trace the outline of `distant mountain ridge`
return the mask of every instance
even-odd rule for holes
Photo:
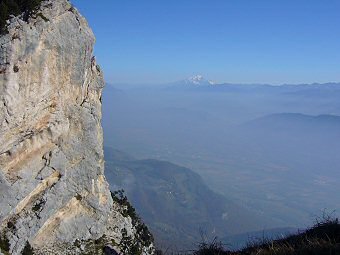
[[[319,84],[321,83],[303,84],[284,84],[280,85],[262,84],[246,84],[224,83],[216,83],[206,80],[202,76],[198,76],[182,81],[175,82],[165,86],[167,90],[177,90],[207,92],[244,93],[285,94],[301,96],[315,96],[332,95],[334,92],[338,95],[340,95],[340,83],[327,83]]]
[[[278,113],[264,116],[248,122],[242,126],[247,127],[255,128],[263,130],[267,129],[278,130],[290,128],[295,130],[298,129],[302,131],[320,130],[321,129],[328,132],[333,131],[337,132],[340,128],[340,116],[332,115],[328,114],[316,115],[309,115],[298,113]]]
[[[195,92],[215,92],[224,93],[251,94],[255,93],[260,94],[279,94],[293,96],[319,97],[322,96],[340,96],[340,82],[313,83],[289,84],[281,84],[277,85],[262,83],[239,83],[217,82],[208,79],[201,75],[195,75],[186,79],[167,83],[152,83],[154,84],[141,83],[131,84],[113,83],[108,86],[123,90],[158,90],[173,91],[180,92],[178,91]]]

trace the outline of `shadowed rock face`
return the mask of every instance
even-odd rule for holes
[[[124,217],[118,205],[113,202],[104,174],[103,141],[101,122],[101,95],[104,84],[103,76],[92,55],[95,38],[86,21],[67,0],[51,0],[43,2],[41,7],[26,24],[20,17],[12,18],[9,27],[9,34],[0,37],[0,221],[1,238],[8,240],[11,254],[20,254],[28,240],[37,254],[77,254],[91,244],[91,240],[100,240],[104,244],[114,245],[118,252],[123,232],[135,239],[135,230],[130,217]],[[148,254],[148,248],[143,247],[144,254]]]

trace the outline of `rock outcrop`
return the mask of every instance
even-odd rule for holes
[[[103,139],[101,123],[101,95],[104,84],[102,73],[93,56],[94,36],[86,21],[67,0],[48,0],[25,22],[19,17],[12,17],[8,26],[9,33],[0,37],[0,210],[0,249],[3,254],[21,254],[24,248],[33,247],[35,254],[100,254],[104,251],[110,250],[127,254],[130,247],[137,254],[153,254],[152,236],[145,230],[140,233],[139,221],[132,219],[126,212],[125,205],[113,200],[104,175]]]

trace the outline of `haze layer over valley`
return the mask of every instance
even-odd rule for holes
[[[116,88],[112,85],[108,85],[104,94],[104,116],[103,121],[105,140],[105,145],[122,150],[140,159],[152,158],[169,161],[191,169],[200,175],[209,187],[226,198],[266,219],[263,229],[290,227],[303,228],[325,209],[331,211],[340,209],[339,188],[340,175],[338,169],[340,162],[340,146],[338,142],[340,138],[340,84],[333,83],[323,84],[269,86],[271,85],[252,85],[214,84],[202,78],[203,84],[188,83],[189,80],[147,88],[127,89],[123,87]]]

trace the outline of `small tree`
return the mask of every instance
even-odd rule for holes
[[[1,0],[0,7],[0,33],[4,33],[6,30],[5,25],[6,27],[6,21],[8,17],[8,7],[3,0],[2,2]]]
[[[29,242],[27,241],[23,251],[22,252],[23,255],[32,255],[34,254],[33,249]]]

